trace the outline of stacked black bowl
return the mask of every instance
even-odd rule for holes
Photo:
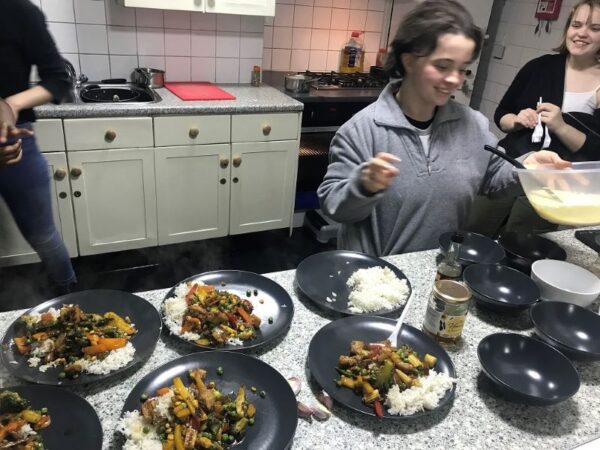
[[[458,259],[464,267],[473,264],[493,264],[501,262],[505,256],[505,252],[501,245],[496,242],[492,239],[486,236],[471,232],[460,232],[464,237],[459,253]],[[451,236],[456,233],[452,231],[441,234],[439,237],[439,247],[441,252],[445,255],[450,248]]]
[[[519,271],[500,264],[474,264],[467,267],[463,273],[463,279],[466,285],[471,289],[473,297],[478,306],[500,312],[517,312],[529,308],[539,300],[540,294],[539,289],[533,280]]]
[[[506,253],[505,260],[506,264],[528,275],[531,273],[531,266],[535,261],[543,259],[553,259],[565,261],[567,255],[564,249],[554,242],[538,235],[510,232],[502,234],[498,240],[499,244],[503,247]]]

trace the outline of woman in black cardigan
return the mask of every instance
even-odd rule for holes
[[[549,133],[551,141],[547,148],[556,152],[565,160],[574,161],[600,160],[600,59],[600,0],[584,0],[575,5],[566,23],[562,44],[555,50],[560,53],[545,55],[528,62],[519,72],[496,109],[494,119],[499,128],[508,134],[498,143],[512,156],[517,157],[529,152],[540,150],[544,142],[532,143],[532,134],[539,117]],[[515,199],[506,199],[494,201],[478,198],[473,207],[470,224],[471,230],[490,235],[497,235],[502,227],[507,231],[534,232],[552,231],[557,226],[539,218],[525,197]],[[541,96],[543,102],[538,105]]]

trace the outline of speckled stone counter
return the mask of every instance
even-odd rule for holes
[[[503,317],[472,308],[464,329],[464,344],[460,349],[449,352],[455,364],[459,381],[454,402],[436,413],[412,422],[396,423],[363,416],[335,405],[332,418],[325,422],[299,421],[293,446],[294,450],[307,449],[396,449],[406,447],[414,449],[451,449],[458,448],[481,449],[569,449],[600,435],[600,363],[576,364],[581,376],[581,389],[572,399],[551,407],[529,407],[505,401],[494,393],[481,373],[476,351],[479,341],[490,333],[508,331],[530,335],[533,330],[526,313],[513,317]],[[264,349],[253,354],[279,370],[285,377],[298,376],[303,380],[303,389],[298,398],[306,402],[313,400],[313,395],[307,387],[305,364],[310,338],[331,319],[311,305],[299,300],[293,288],[294,270],[266,275],[285,288],[292,296],[296,309],[291,329],[277,347]],[[151,358],[139,369],[107,384],[100,384],[73,390],[85,397],[99,413],[104,429],[104,449],[111,448],[114,428],[125,399],[132,388],[147,372],[187,352],[164,333]],[[414,297],[407,321],[417,327],[421,326],[435,270],[436,250],[386,258],[404,271],[412,283]],[[572,231],[563,231],[549,235],[566,250],[570,261],[587,268],[600,275],[600,263],[598,255],[575,239]],[[0,332],[4,334],[6,327],[24,311],[0,313]],[[167,290],[139,293],[158,308]],[[4,387],[21,383],[1,369],[0,384]]]
[[[218,85],[223,89],[235,96],[236,100],[188,101],[182,100],[165,88],[155,90],[162,99],[156,103],[64,103],[60,105],[47,104],[34,109],[38,118],[77,118],[100,117],[147,116],[186,114],[236,114],[270,112],[303,111],[302,103],[269,86],[254,87],[247,85]]]

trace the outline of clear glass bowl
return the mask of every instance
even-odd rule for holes
[[[555,169],[551,166],[545,166],[541,165],[534,168],[522,169],[516,169],[521,184],[529,201],[539,216],[553,223],[564,225],[577,225],[582,226],[600,224],[600,162],[582,162],[573,164],[571,168],[562,170]]]

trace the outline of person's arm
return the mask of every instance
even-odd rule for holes
[[[71,86],[63,61],[47,28],[44,16],[38,9],[32,6],[26,9],[28,15],[25,20],[30,28],[23,35],[23,50],[27,58],[32,64],[37,66],[38,73],[41,80],[38,85],[13,95],[5,99],[17,117],[21,110],[28,109],[52,101],[60,103]]]
[[[542,122],[545,123],[548,128],[561,142],[567,149],[574,153],[580,150],[586,141],[586,134],[578,130],[564,121],[561,109],[556,105],[549,103],[543,103],[539,105],[537,110],[541,117]]]
[[[535,105],[530,105],[526,109],[518,103],[518,99],[527,88],[530,79],[537,71],[538,60],[532,60],[525,65],[517,74],[503,97],[498,105],[494,115],[494,120],[497,126],[503,131],[507,133],[526,127],[531,128],[535,127],[537,119],[534,109]]]
[[[20,161],[22,157],[21,139],[20,139],[13,143],[7,143],[9,139],[14,139],[22,136],[31,135],[32,133],[30,130],[17,128],[15,127],[16,117],[8,104],[2,99],[0,99],[0,168],[9,165],[14,164]]]
[[[370,194],[365,188],[364,181],[364,173],[369,163],[366,157],[359,152],[357,148],[368,148],[366,143],[361,141],[353,129],[344,127],[333,138],[330,148],[330,162],[324,179],[317,191],[322,211],[334,220],[343,223],[355,223],[367,218],[384,194],[385,190]],[[346,135],[344,130],[350,130],[352,137]]]

